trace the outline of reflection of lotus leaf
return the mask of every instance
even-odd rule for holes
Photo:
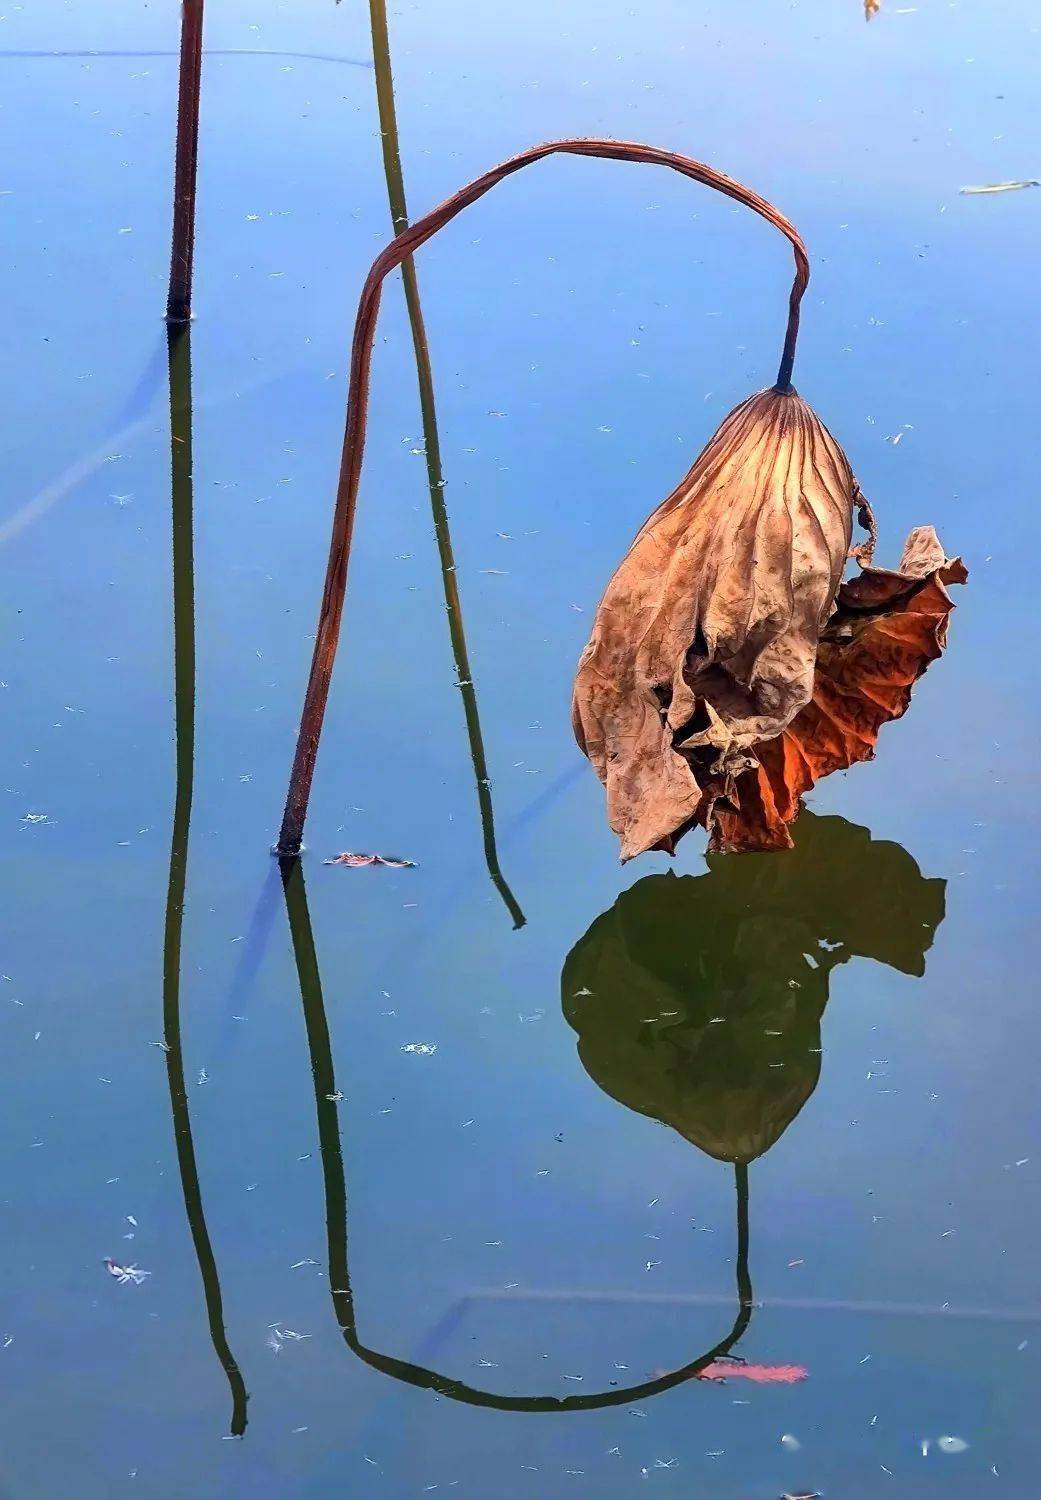
[[[944,913],[945,881],[924,879],[913,859],[897,844],[872,840],[868,831],[837,817],[818,817],[806,812],[797,825],[795,849],[778,854],[709,857],[709,874],[700,877],[648,876],[629,889],[593,925],[568,956],[562,977],[563,1014],[578,1034],[580,1058],[590,1075],[611,1097],[644,1114],[662,1120],[716,1159],[748,1163],[774,1144],[815,1089],[820,1070],[820,1022],[827,1000],[831,968],[853,956],[870,957],[911,975],[924,974],[924,957]]]

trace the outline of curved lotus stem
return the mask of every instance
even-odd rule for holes
[[[282,858],[298,855],[338,640],[365,439],[371,359],[383,280],[458,214],[503,179],[544,157],[559,153],[640,162],[669,167],[746,205],[784,234],[794,249],[795,269],[777,389],[790,389],[802,297],[809,279],[808,253],[798,231],[774,206],[747,187],[704,164],[680,154],[637,143],[592,138],[560,140],[536,146],[490,169],[395,237],[373,262],[360,296],[353,337],[346,422],[327,569],[314,650],[282,826],[275,852]]]

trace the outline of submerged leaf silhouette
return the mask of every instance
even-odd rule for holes
[[[945,906],[945,881],[923,878],[913,858],[898,844],[873,840],[867,830],[838,817],[817,817],[807,811],[797,824],[795,846],[783,855],[751,855],[741,861],[709,855],[707,876],[648,875],[620,896],[577,943],[565,962],[561,982],[563,1015],[578,1034],[579,1056],[588,1073],[606,1093],[632,1109],[658,1119],[718,1160],[749,1164],[776,1142],[815,1090],[821,1068],[821,1025],[832,969],[855,956],[869,957],[910,975],[920,975]]]

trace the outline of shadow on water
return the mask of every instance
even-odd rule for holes
[[[579,1056],[590,1077],[610,1096],[635,1111],[664,1122],[713,1158],[744,1166],[771,1149],[816,1089],[821,1067],[821,1025],[833,970],[856,956],[872,958],[914,977],[924,974],[926,953],[944,916],[946,881],[924,878],[910,855],[898,844],[873,840],[868,831],[839,818],[803,812],[794,828],[795,848],[787,853],[708,856],[709,872],[701,876],[654,875],[637,882],[597,919],[567,957],[561,980],[563,1015],[578,1035]]]
[[[230,1434],[241,1437],[247,1426],[247,1391],[225,1335],[220,1279],[204,1213],[185,1083],[180,1010],[180,969],[187,858],[193,792],[195,707],[195,644],[191,376],[190,329],[168,329],[170,407],[173,579],[176,782],[163,948],[163,1030],[167,1073],[177,1158],[186,1215],[203,1285],[210,1335],[217,1358],[227,1377],[232,1399]]]
[[[402,262],[401,271],[414,351],[423,431],[428,486],[457,682],[462,699],[479,806],[485,860],[490,878],[512,917],[515,929],[522,927],[526,919],[499,866],[490,783],[477,700],[466,640],[448,514],[444,496],[444,481],[431,361],[414,260],[410,256]],[[382,151],[394,235],[409,224],[398,135],[385,0],[370,0],[370,16]]]
[[[700,1375],[707,1366],[729,1354],[748,1327],[754,1307],[749,1265],[747,1170],[740,1164],[736,1170],[737,1206],[737,1313],[731,1329],[716,1345],[679,1368],[636,1386],[564,1398],[553,1395],[507,1396],[468,1385],[435,1370],[367,1347],[359,1337],[348,1263],[348,1204],[334,1066],[318,961],[308,909],[302,863],[294,858],[280,863],[289,926],[299,982],[311,1066],[324,1187],[329,1285],[336,1319],[348,1348],[370,1367],[397,1380],[465,1404],[502,1411],[557,1414],[602,1409],[656,1396]]]

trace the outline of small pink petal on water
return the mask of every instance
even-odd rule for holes
[[[778,1383],[787,1384],[800,1382],[808,1377],[808,1369],[794,1365],[732,1364],[725,1362],[714,1362],[701,1369],[698,1378],[720,1380],[739,1378],[759,1383]]]

